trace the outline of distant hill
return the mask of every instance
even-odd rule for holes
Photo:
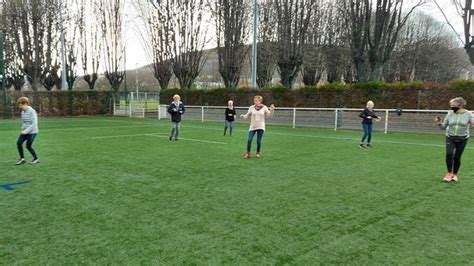
[[[135,69],[127,70],[126,72],[127,90],[136,90],[138,82],[138,89],[141,91],[159,91],[159,83],[154,77],[152,64]],[[205,57],[206,61],[200,74],[196,81],[196,85],[200,87],[223,87],[223,82],[218,70],[218,59],[217,48],[212,48],[214,49],[205,50]],[[243,85],[250,83],[250,61],[246,60],[243,71],[241,82]],[[99,90],[109,90],[110,86],[105,77],[101,74],[96,87]],[[75,85],[75,89],[80,90],[87,90],[88,88],[86,82],[81,78],[79,78]],[[172,76],[170,83],[170,87],[179,87],[179,83],[174,75]],[[122,90],[125,90],[125,84],[122,85]]]

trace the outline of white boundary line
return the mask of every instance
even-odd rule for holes
[[[72,130],[82,130],[104,128],[104,129],[115,128],[133,128],[163,126],[167,126],[159,123],[135,123],[131,125],[121,126],[113,126],[91,127],[64,128],[46,129],[41,131],[49,131]],[[277,135],[299,137],[313,138],[328,139],[340,140],[359,141],[359,138],[346,138],[326,136],[308,135],[290,134],[286,133],[270,132],[265,132],[265,134],[273,135]],[[373,142],[380,143],[401,144],[408,145],[412,145],[434,147],[445,147],[445,144],[431,144],[411,142],[396,141],[384,140],[377,139]],[[115,138],[124,137],[149,136],[157,136],[157,138],[159,133],[155,133],[153,134],[144,134],[124,135],[116,136],[90,137],[93,139],[98,139]],[[229,144],[222,142],[201,140],[185,138],[180,139],[198,142],[210,143],[217,144]],[[192,126],[185,126],[188,128],[211,130],[217,131],[222,130],[219,128],[208,127]],[[248,130],[233,130],[239,132],[248,132]],[[474,147],[469,147],[469,146],[465,149],[474,149]],[[124,121],[117,120],[118,123]],[[160,137],[168,137],[166,136],[158,136]],[[114,120],[108,120],[111,122]],[[2,132],[8,132],[7,130]]]
[[[323,136],[313,135],[305,135],[293,134],[273,132],[269,132],[265,131],[265,134],[274,135],[290,136],[297,137],[315,138],[326,139],[342,140],[357,141],[357,145],[359,143],[360,139],[361,138],[356,138],[346,137],[348,138],[340,137]],[[394,141],[386,140],[381,140],[377,139],[374,143],[383,143],[398,144],[413,145],[433,147],[445,147],[445,145],[443,144],[431,144],[411,142]],[[185,126],[188,128],[202,129],[211,130],[215,130],[217,131],[222,129],[216,128],[205,127],[193,126]],[[234,131],[241,132],[248,132],[248,130],[235,130],[234,128]],[[470,147],[468,146],[464,149],[474,149],[474,147]]]
[[[319,138],[324,139],[345,140],[356,141],[360,141],[360,138],[343,138],[339,137],[321,136],[305,135],[301,135],[282,133],[277,133],[271,132],[267,134],[275,135],[292,136],[298,137]],[[379,140],[375,140],[376,143],[387,143],[396,144],[417,145],[421,146],[438,147],[445,147],[445,145],[439,144],[428,144],[424,143],[404,142],[399,141]],[[470,149],[474,149],[474,148],[470,148]],[[468,148],[470,147],[465,147]]]
[[[149,133],[145,134],[135,134],[125,135],[105,136],[101,136],[91,137],[91,139],[99,139],[118,138],[136,137],[145,136],[151,136],[156,137],[169,138],[169,136],[165,135],[167,133],[156,133],[150,134],[152,133]],[[190,141],[207,143],[216,144],[227,145],[228,143],[213,141],[203,140],[187,138],[178,138],[181,140],[185,140]]]
[[[228,143],[213,141],[201,140],[197,139],[185,138],[178,138],[181,140],[186,140],[190,141],[199,142],[215,144],[227,145]],[[148,136],[160,137],[169,138],[169,136],[157,134],[148,134]]]
[[[148,136],[152,134],[147,133],[149,134],[137,134],[123,135],[119,135],[101,136],[91,137],[91,139],[100,139],[117,138],[122,138],[131,137]]]

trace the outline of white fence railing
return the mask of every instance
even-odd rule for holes
[[[292,126],[293,128],[298,127],[310,127],[331,128],[335,130],[342,129],[361,129],[361,118],[358,116],[362,109],[345,108],[276,108],[272,118],[267,119],[267,124]],[[374,122],[374,129],[386,132],[410,132],[439,133],[440,129],[433,124],[436,117],[444,117],[448,111],[446,110],[403,110],[403,114],[399,115],[396,109],[375,109],[376,114],[382,117],[381,121]],[[224,113],[226,107],[220,106],[186,106],[186,112],[182,119],[186,120],[215,121],[224,121],[225,116]],[[158,111],[158,118],[163,119],[170,118],[166,110],[167,106],[161,105]],[[236,122],[245,122],[245,120],[239,119],[239,115],[246,113],[249,107],[236,107],[237,115]]]

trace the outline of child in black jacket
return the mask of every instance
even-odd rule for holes
[[[228,101],[228,106],[225,111],[225,122],[224,135],[225,137],[228,127],[229,129],[230,136],[232,136],[233,126],[233,124],[235,120],[236,112],[234,107],[233,106],[233,101],[231,100]]]
[[[173,101],[169,106],[167,111],[171,116],[171,118],[172,126],[170,135],[169,140],[173,139],[178,140],[178,137],[180,129],[181,116],[185,113],[185,109],[184,105],[180,100],[180,96],[176,94],[176,95],[173,96]]]

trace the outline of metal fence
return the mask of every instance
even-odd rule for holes
[[[342,108],[276,108],[273,117],[266,120],[267,124],[292,126],[293,128],[298,127],[309,127],[330,128],[335,130],[342,129],[361,129],[361,119],[359,116],[361,109]],[[443,117],[447,114],[448,110],[404,110],[400,116],[396,109],[375,109],[376,114],[383,118],[378,122],[374,122],[374,129],[386,132],[408,132],[431,133],[439,133],[439,128],[433,124],[436,117]],[[188,120],[213,121],[224,121],[225,116],[224,113],[226,107],[220,106],[186,106],[186,112],[182,119]],[[158,111],[158,119],[164,119],[169,118],[167,111],[167,106],[161,105]],[[247,113],[248,107],[236,107],[237,115],[237,122],[246,122],[239,118],[239,115]]]
[[[159,92],[131,92],[129,93],[122,93],[120,96],[120,101],[114,104],[113,109],[113,114],[116,116],[143,117],[158,117],[159,101]]]

